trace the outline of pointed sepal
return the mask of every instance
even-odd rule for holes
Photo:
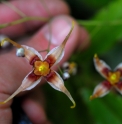
[[[105,81],[101,83],[96,86],[95,88],[92,96],[90,96],[90,100],[100,97],[102,97],[109,93],[110,90],[112,86],[108,81]]]
[[[66,44],[66,43],[68,40],[73,30],[74,26],[74,22],[72,22],[72,26],[68,34],[65,38],[61,45],[58,46],[54,48],[46,55],[45,60],[49,62],[51,66],[60,62],[64,55],[64,48]]]
[[[107,79],[108,77],[108,73],[109,73],[111,69],[104,61],[99,59],[96,53],[94,56],[94,57],[93,61],[94,59],[94,64],[96,69],[103,77]]]
[[[64,85],[64,83],[62,79],[58,73],[54,71],[50,72],[50,73],[46,78],[47,82],[56,90],[60,91],[67,95],[70,100],[71,100],[73,104],[74,105],[70,107],[73,108],[77,105],[76,104],[74,100],[69,92]]]
[[[31,47],[24,45],[21,46],[23,47],[25,52],[25,56],[31,65],[33,65],[35,61],[42,60],[43,60],[41,55],[38,51]]]
[[[41,81],[41,77],[39,76],[34,75],[34,74],[32,70],[24,79],[22,82],[22,83],[18,89],[9,97],[4,101],[2,102],[0,102],[0,104],[5,104],[6,103],[13,98],[18,94],[23,91],[27,90],[31,90],[33,88]]]

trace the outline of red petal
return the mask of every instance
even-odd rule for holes
[[[50,55],[47,56],[45,60],[46,61],[48,62],[50,67],[56,62],[56,60],[54,56],[50,54]]]
[[[43,60],[42,59],[42,57],[38,51],[31,47],[24,45],[21,46],[24,48],[25,52],[25,56],[31,65],[33,65],[35,61]]]
[[[120,63],[120,65],[119,63],[115,69],[115,71],[119,71],[122,78],[122,63]]]
[[[114,86],[117,91],[121,94],[122,94],[122,82],[120,82],[114,85]]]
[[[22,82],[22,85],[21,85],[24,89],[25,90],[30,90],[36,86],[41,80],[41,76],[39,75],[35,75],[34,72],[35,71],[31,71],[24,79]]]

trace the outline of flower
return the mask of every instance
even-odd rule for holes
[[[104,61],[99,59],[96,53],[94,56],[94,62],[96,70],[103,76],[106,80],[96,86],[94,90],[92,97],[91,95],[90,98],[91,100],[98,97],[102,97],[109,93],[109,91],[112,90],[110,89],[114,87],[121,95],[122,93],[122,81],[120,80],[122,76],[122,63],[121,63],[116,67],[114,71],[111,71],[111,69]]]
[[[9,98],[2,102],[0,102],[2,104],[4,104],[14,97],[16,95],[22,91],[29,90],[31,90],[33,88],[41,81],[42,77],[44,77],[48,83],[49,84],[56,90],[60,91],[66,94],[72,102],[73,104],[74,105],[70,107],[73,108],[75,107],[75,102],[69,92],[64,85],[64,83],[62,79],[59,74],[55,71],[51,69],[53,65],[54,65],[60,62],[60,61],[63,57],[64,53],[64,48],[67,41],[74,27],[74,24],[72,24],[72,28],[70,30],[68,34],[62,43],[62,44],[54,48],[46,55],[45,59],[43,59],[39,52],[33,48],[25,45],[21,45],[9,39],[8,38],[3,40],[2,39],[2,43],[6,40],[8,41],[18,48],[16,54],[19,57],[26,57],[26,58],[33,67],[33,70],[26,76],[22,82],[21,86],[12,94]]]

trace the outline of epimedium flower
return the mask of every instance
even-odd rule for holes
[[[33,48],[25,45],[21,45],[7,38],[3,39],[1,45],[5,42],[3,41],[7,41],[14,45],[17,49],[16,55],[19,57],[25,57],[29,62],[29,64],[33,66],[33,68],[31,72],[29,72],[22,82],[22,83],[18,89],[8,98],[5,101],[1,102],[0,103],[0,104],[4,104],[10,100],[15,96],[22,91],[30,90],[36,86],[41,80],[43,76],[47,82],[56,90],[60,91],[67,95],[72,102],[73,104],[74,105],[70,107],[73,108],[74,108],[76,104],[69,92],[64,85],[64,83],[62,79],[59,74],[55,71],[51,69],[55,64],[59,63],[62,58],[63,58],[64,54],[64,48],[67,41],[70,36],[71,33],[74,27],[74,23],[73,23],[71,28],[68,34],[62,43],[62,44],[52,49],[45,57],[45,59],[43,59],[39,52]]]
[[[91,100],[98,97],[102,97],[109,93],[109,91],[113,88],[115,88],[121,95],[122,93],[122,83],[121,79],[122,75],[122,63],[119,64],[114,70],[113,72],[110,67],[102,60],[99,59],[96,53],[94,56],[94,64],[96,69],[106,80],[97,85],[94,90],[92,97],[91,95],[90,98]]]

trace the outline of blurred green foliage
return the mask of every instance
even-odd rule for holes
[[[77,75],[73,76],[65,82],[66,87],[70,92],[75,100],[77,105],[75,109],[70,109],[71,104],[69,100],[65,95],[59,92],[53,90],[47,85],[44,86],[45,92],[47,96],[47,111],[49,119],[55,124],[122,124],[122,99],[121,95],[114,91],[111,91],[108,95],[103,98],[99,98],[92,101],[89,100],[89,97],[92,93],[96,85],[104,80],[96,71],[93,64],[93,57],[95,53],[109,65],[114,69],[117,65],[122,62],[122,47],[121,49],[122,43],[122,0],[75,0],[67,0],[67,3],[71,6],[72,15],[77,19],[79,24],[83,26],[88,30],[90,37],[90,47],[85,50],[81,52],[78,51],[73,54],[69,61],[75,61],[78,65],[78,71]]]

